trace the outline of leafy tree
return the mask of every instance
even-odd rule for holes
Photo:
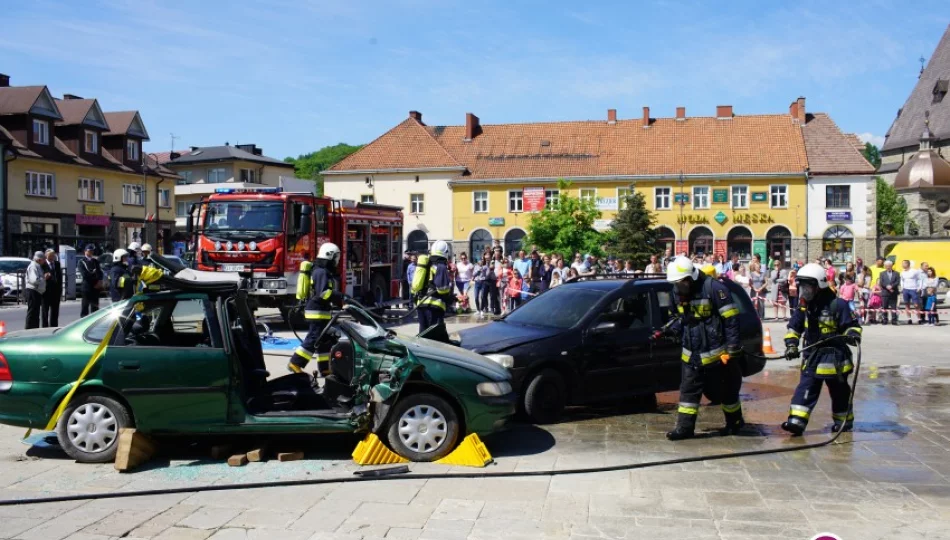
[[[905,231],[905,224],[907,220],[908,212],[906,200],[898,194],[895,188],[879,177],[876,177],[877,205],[876,212],[879,231],[885,235],[903,235]]]
[[[880,167],[881,163],[881,158],[879,150],[875,145],[869,142],[866,142],[862,153],[871,165],[876,169]]]
[[[593,228],[594,220],[601,218],[601,212],[597,210],[595,202],[570,196],[567,191],[571,183],[563,179],[558,180],[559,196],[557,204],[546,206],[541,212],[532,215],[528,227],[528,232],[524,241],[524,245],[536,245],[540,251],[561,253],[568,259],[576,252],[590,253],[599,256],[604,256],[604,235]]]
[[[647,208],[646,200],[643,194],[639,192],[634,192],[625,198],[623,209],[619,211],[612,223],[608,236],[611,254],[615,255],[624,260],[632,260],[635,268],[643,268],[648,264],[650,255],[658,254],[656,243],[657,234],[655,230],[656,215]]]
[[[288,157],[283,161],[295,165],[295,175],[299,178],[313,179],[317,184],[317,195],[323,195],[323,177],[320,172],[329,168],[356,151],[361,149],[363,145],[354,146],[344,143],[338,143],[337,145],[324,147],[317,151],[299,156],[296,158]]]

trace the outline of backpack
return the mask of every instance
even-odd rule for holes
[[[297,283],[296,298],[301,301],[305,301],[308,300],[312,292],[312,285],[311,274],[313,266],[313,263],[305,260],[300,263]]]
[[[430,259],[429,255],[418,255],[416,264],[416,268],[413,275],[411,286],[411,293],[415,296],[425,294],[428,288],[430,276]]]

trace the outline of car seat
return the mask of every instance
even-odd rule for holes
[[[341,337],[331,349],[330,354],[330,374],[324,380],[324,385],[320,392],[324,399],[333,407],[349,408],[352,404],[354,393],[352,382],[355,371],[355,350],[351,341],[345,337]]]

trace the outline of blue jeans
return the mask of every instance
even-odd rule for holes
[[[482,299],[483,291],[486,289],[484,281],[474,281],[474,292],[475,298],[476,310],[480,312],[483,311],[487,311],[487,304],[486,306],[483,297]]]

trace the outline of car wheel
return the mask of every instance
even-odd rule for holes
[[[539,424],[552,423],[560,417],[566,404],[566,385],[560,373],[553,369],[544,369],[535,375],[527,385],[524,400],[524,410],[532,421]]]
[[[131,427],[132,423],[129,413],[123,405],[109,397],[93,394],[81,394],[72,400],[58,421],[56,433],[60,445],[67,455],[81,463],[102,463],[114,461],[118,446],[119,433],[122,428]]]
[[[459,437],[459,422],[454,408],[441,397],[427,393],[417,393],[400,400],[394,407],[388,432],[388,440],[391,448],[399,455],[414,462],[430,462],[443,458],[453,450]]]
[[[389,291],[389,284],[383,275],[377,273],[372,276],[371,281],[371,289],[374,303],[382,303],[388,301]]]

